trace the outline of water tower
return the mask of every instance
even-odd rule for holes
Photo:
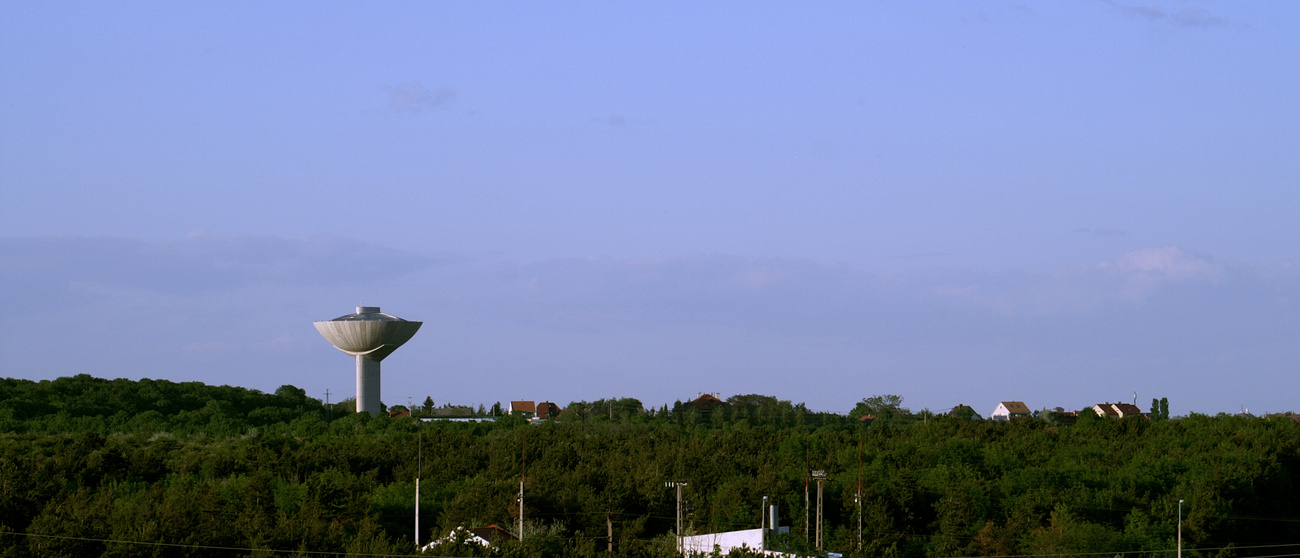
[[[313,322],[316,328],[335,348],[356,358],[356,411],[374,414],[380,412],[380,362],[399,347],[413,337],[423,322],[409,321],[381,312],[379,307],[358,306],[354,314],[345,315],[332,320]]]

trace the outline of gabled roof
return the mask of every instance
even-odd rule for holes
[[[536,417],[540,419],[555,418],[562,410],[556,403],[542,401],[544,402],[538,402],[535,408]]]
[[[1109,403],[1103,403],[1094,406],[1093,408],[1096,412],[1096,410],[1100,410],[1102,415],[1110,417],[1119,417],[1119,412]]]
[[[519,412],[536,413],[536,406],[534,401],[511,401],[509,409],[512,412]]]
[[[1023,414],[1024,415],[1031,415],[1032,412],[1025,403],[1018,401],[1004,401],[1000,404],[1006,408],[1009,413],[1015,415]]]
[[[711,394],[706,393],[701,395],[696,399],[688,403],[693,406],[702,411],[707,411],[720,406],[724,407],[728,406],[728,403]]]
[[[977,411],[976,411],[971,407],[963,404],[959,404],[952,408],[947,414],[952,417],[965,418],[969,418],[972,420],[982,420],[982,418]]]
[[[490,543],[495,543],[501,540],[516,540],[516,537],[508,531],[494,524],[484,527],[480,527],[467,529],[476,536]]]
[[[1126,403],[1116,403],[1112,405],[1121,416],[1136,416],[1142,414],[1140,408],[1134,405]]]

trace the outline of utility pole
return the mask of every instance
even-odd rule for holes
[[[817,489],[818,497],[817,501],[816,520],[815,548],[821,551],[823,544],[822,540],[823,532],[823,484],[826,479],[826,475],[824,470],[816,470],[811,473],[813,477],[817,482]]]
[[[858,530],[858,550],[861,551],[862,545],[862,456],[862,446],[860,437],[859,444],[859,448],[857,493],[855,497],[855,503],[857,508]]]
[[[420,548],[420,517],[419,506],[420,502],[419,493],[419,485],[422,472],[422,427],[418,435],[418,440],[417,451],[418,455],[417,460],[417,475],[415,481],[415,497],[414,538],[417,550]]]
[[[684,553],[682,533],[683,524],[682,507],[682,488],[689,485],[684,481],[669,481],[665,483],[665,487],[675,487],[677,499],[676,524],[676,528],[677,550],[680,555]]]
[[[1181,528],[1181,510],[1184,500],[1180,499],[1178,502],[1178,519],[1177,542],[1177,558],[1182,558]]]
[[[519,501],[519,515],[518,538],[520,541],[524,540],[524,490],[526,474],[526,437],[521,436],[521,476],[518,503]]]
[[[805,467],[805,506],[804,510],[805,520],[805,541],[808,542],[810,538],[809,522],[810,514],[809,484],[810,456],[809,435],[805,434],[805,448],[806,452]]]

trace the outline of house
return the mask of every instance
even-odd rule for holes
[[[1111,405],[1116,409],[1118,417],[1122,418],[1130,416],[1143,416],[1143,414],[1139,407],[1135,405],[1126,403],[1115,403]]]
[[[1043,414],[1048,422],[1052,422],[1064,426],[1069,426],[1076,423],[1078,418],[1078,411],[1066,411],[1061,407],[1056,407]]]
[[[535,418],[541,420],[557,418],[562,411],[562,409],[555,403],[543,401],[536,404],[535,409]]]
[[[557,404],[546,401],[541,402],[527,401],[511,401],[508,410],[510,414],[518,414],[529,420],[543,420],[556,418],[563,411]]]
[[[1015,418],[1019,418],[1032,417],[1032,413],[1025,403],[1018,401],[1003,401],[995,408],[990,417],[991,420],[1005,421]]]
[[[709,414],[715,409],[721,407],[727,407],[728,403],[720,399],[714,394],[706,393],[691,401],[687,404],[692,406],[702,414]]]
[[[1112,418],[1122,418],[1130,416],[1143,416],[1142,412],[1137,406],[1126,403],[1103,403],[1092,406],[1092,409],[1098,416]]]
[[[508,413],[521,415],[525,418],[530,419],[536,415],[536,404],[532,401],[510,401],[508,408]]]
[[[508,531],[494,524],[484,527],[470,528],[469,531],[480,540],[485,541],[491,545],[503,540],[515,540],[518,538]]]
[[[951,417],[975,421],[982,420],[982,417],[971,407],[963,404],[959,404],[952,408],[947,414]]]
[[[1095,414],[1100,417],[1115,418],[1119,418],[1118,411],[1112,407],[1111,403],[1105,403],[1101,404],[1093,405],[1092,409]]]

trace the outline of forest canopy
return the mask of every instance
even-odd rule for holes
[[[869,396],[847,415],[810,412],[805,406],[765,395],[738,395],[708,413],[686,403],[647,409],[632,397],[573,403],[557,419],[532,423],[518,416],[462,422],[335,412],[291,385],[272,393],[192,382],[106,380],[84,375],[48,381],[0,379],[0,553],[6,556],[202,556],[271,555],[272,551],[415,555],[415,479],[420,477],[420,542],[442,539],[457,528],[496,525],[518,535],[520,481],[524,480],[525,541],[505,541],[488,548],[449,539],[426,555],[573,556],[672,556],[676,495],[664,482],[681,480],[689,534],[758,528],[764,496],[778,504],[789,550],[812,552],[804,530],[817,505],[815,493],[804,507],[810,470],[825,470],[824,548],[850,556],[1173,556],[1181,499],[1183,550],[1189,557],[1262,557],[1300,554],[1300,423],[1285,417],[1204,416],[1103,418],[1086,412],[1070,427],[1040,417],[997,422],[928,413],[917,420],[897,396]]]

